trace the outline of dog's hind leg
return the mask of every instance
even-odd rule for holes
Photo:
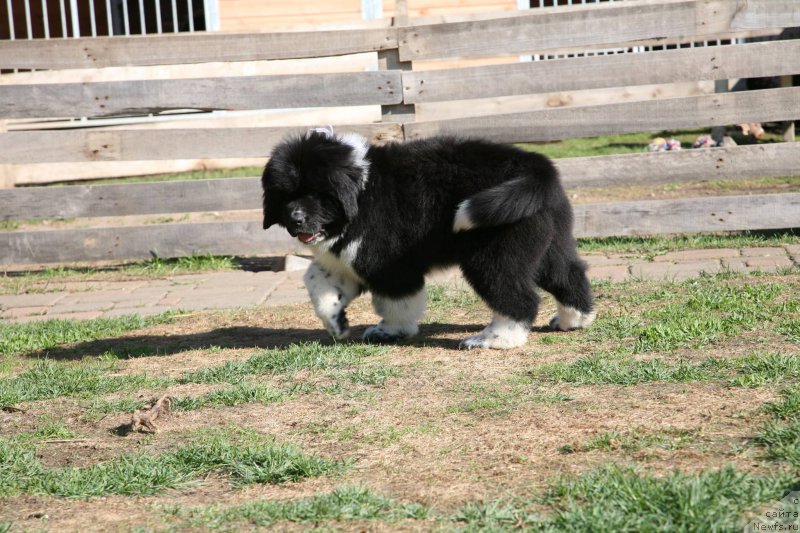
[[[493,312],[491,323],[478,334],[467,338],[461,342],[460,347],[466,349],[490,348],[507,349],[525,345],[530,327],[537,315],[539,306],[539,297],[536,291],[535,268],[547,246],[541,242],[548,240],[548,235],[531,228],[532,222],[527,222],[496,229],[488,233],[471,237],[472,241],[462,249],[460,264],[464,277]]]
[[[314,261],[309,267],[304,277],[304,281],[308,291],[317,316],[321,319],[326,330],[337,340],[347,338],[350,332],[345,310],[348,304],[361,293],[362,288],[358,280],[353,279],[342,273],[331,273]]]
[[[370,327],[364,332],[364,341],[380,343],[393,342],[416,335],[418,331],[418,323],[424,313],[427,301],[427,293],[423,285],[418,291],[405,296],[386,296],[373,292],[373,306],[377,314],[381,317],[381,321],[376,325]]]
[[[549,251],[545,261],[547,265],[539,274],[538,284],[543,289],[552,294],[557,301],[557,313],[550,319],[549,328],[564,331],[587,327],[594,321],[596,314],[590,283],[586,274],[586,265],[570,250],[554,248]]]

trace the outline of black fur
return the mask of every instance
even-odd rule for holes
[[[362,239],[352,267],[372,293],[390,297],[404,297],[422,289],[425,273],[438,266],[459,265],[466,279],[492,309],[517,321],[534,321],[538,308],[537,286],[553,294],[562,304],[586,313],[593,311],[593,301],[583,262],[579,260],[572,234],[572,211],[553,165],[546,157],[509,146],[482,141],[443,137],[370,147],[366,155],[368,173],[353,163],[353,148],[334,137],[315,132],[283,142],[274,151],[261,179],[264,189],[264,228],[278,223],[300,238],[318,234],[328,240],[339,237],[329,250],[335,255],[356,239]],[[474,230],[453,232],[454,215],[459,205],[468,198]]]

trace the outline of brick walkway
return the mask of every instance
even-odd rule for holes
[[[229,271],[175,276],[164,279],[106,282],[89,281],[60,284],[59,291],[16,295],[0,295],[0,318],[6,321],[20,322],[58,318],[69,319],[88,319],[128,314],[153,315],[172,309],[197,310],[281,305],[308,301],[302,280],[303,270],[277,272],[259,272]],[[769,271],[800,264],[800,244],[782,247],[730,249],[707,249],[671,252],[655,257],[652,262],[616,254],[588,254],[584,256],[590,267],[590,278],[623,281],[630,279],[683,279],[697,276],[702,273],[761,271]],[[432,282],[447,282],[460,277],[456,269],[432,275]],[[301,260],[290,263],[303,266]]]

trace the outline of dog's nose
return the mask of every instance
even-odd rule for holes
[[[298,226],[305,222],[306,218],[305,214],[300,208],[294,208],[290,214],[290,218],[294,224]]]

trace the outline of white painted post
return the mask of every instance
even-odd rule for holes
[[[530,10],[530,0],[516,0],[517,8],[519,10]],[[520,62],[528,62],[533,60],[533,55],[520,55]]]
[[[219,31],[221,27],[219,9],[219,0],[204,0],[205,27],[206,31]]]
[[[382,0],[361,0],[361,11],[363,20],[375,20],[383,18]]]

